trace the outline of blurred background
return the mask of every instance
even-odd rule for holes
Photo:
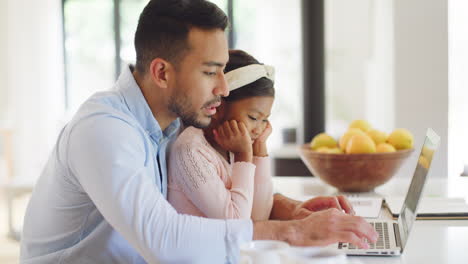
[[[214,2],[229,15],[232,27],[226,33],[231,48],[243,49],[262,62],[276,67],[276,98],[271,118],[274,132],[269,141],[269,147],[276,166],[275,175],[303,174],[297,164],[303,166],[294,150],[295,144],[307,142],[317,133],[325,131],[337,137],[345,131],[349,122],[355,119],[366,119],[376,128],[388,132],[398,127],[408,128],[415,136],[415,147],[420,147],[426,127],[431,127],[442,136],[442,144],[432,167],[431,177],[459,177],[468,172],[468,39],[468,2],[463,0],[312,0],[215,0]],[[97,91],[111,88],[122,68],[135,60],[133,38],[139,14],[149,0],[0,0],[0,263],[17,263],[19,250],[17,241],[27,200],[60,131],[84,100]]]

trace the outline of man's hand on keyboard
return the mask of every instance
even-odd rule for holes
[[[364,218],[344,213],[344,212],[336,208],[332,208],[316,212],[312,212],[306,217],[296,221],[292,230],[287,230],[293,232],[292,239],[288,242],[293,245],[310,245],[323,246],[339,242],[347,242],[355,245],[359,247],[367,249],[369,246],[366,240],[375,243],[378,237],[378,233],[375,230]]]

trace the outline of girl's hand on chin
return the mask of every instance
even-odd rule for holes
[[[244,123],[233,120],[226,121],[215,129],[213,129],[213,133],[216,143],[226,150],[234,153],[235,155],[246,156],[247,160],[245,161],[249,161],[247,157],[252,156],[252,141],[250,136]]]
[[[253,155],[256,156],[260,157],[264,157],[268,156],[268,150],[267,152],[266,142],[269,136],[271,135],[272,131],[272,127],[269,121],[268,121],[266,126],[265,128],[260,135],[253,143]]]
[[[256,141],[260,142],[265,143],[270,135],[271,135],[272,131],[272,127],[270,122],[268,121],[267,120],[267,124],[265,128],[258,138],[254,141],[258,142]]]

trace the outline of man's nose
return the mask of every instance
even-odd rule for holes
[[[220,75],[217,87],[215,89],[214,94],[218,96],[227,97],[229,94],[229,88],[223,72]]]

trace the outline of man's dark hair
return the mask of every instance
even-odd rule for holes
[[[205,0],[151,0],[146,6],[142,12],[139,19],[134,41],[136,52],[136,70],[141,73],[145,73],[152,60],[156,58],[162,58],[176,65],[185,55],[190,48],[188,41],[188,34],[191,28],[195,27],[206,30],[210,30],[219,29],[224,31],[228,24],[228,19],[225,13],[218,7],[214,4]]]
[[[230,92],[229,96],[223,98],[226,102],[235,101],[251,97],[260,96],[269,96],[274,97],[275,93],[274,86],[274,82],[266,77],[263,77],[255,81]],[[224,70],[225,73],[246,66],[253,64],[261,64],[252,56],[245,52],[241,50],[229,50],[229,60]]]

